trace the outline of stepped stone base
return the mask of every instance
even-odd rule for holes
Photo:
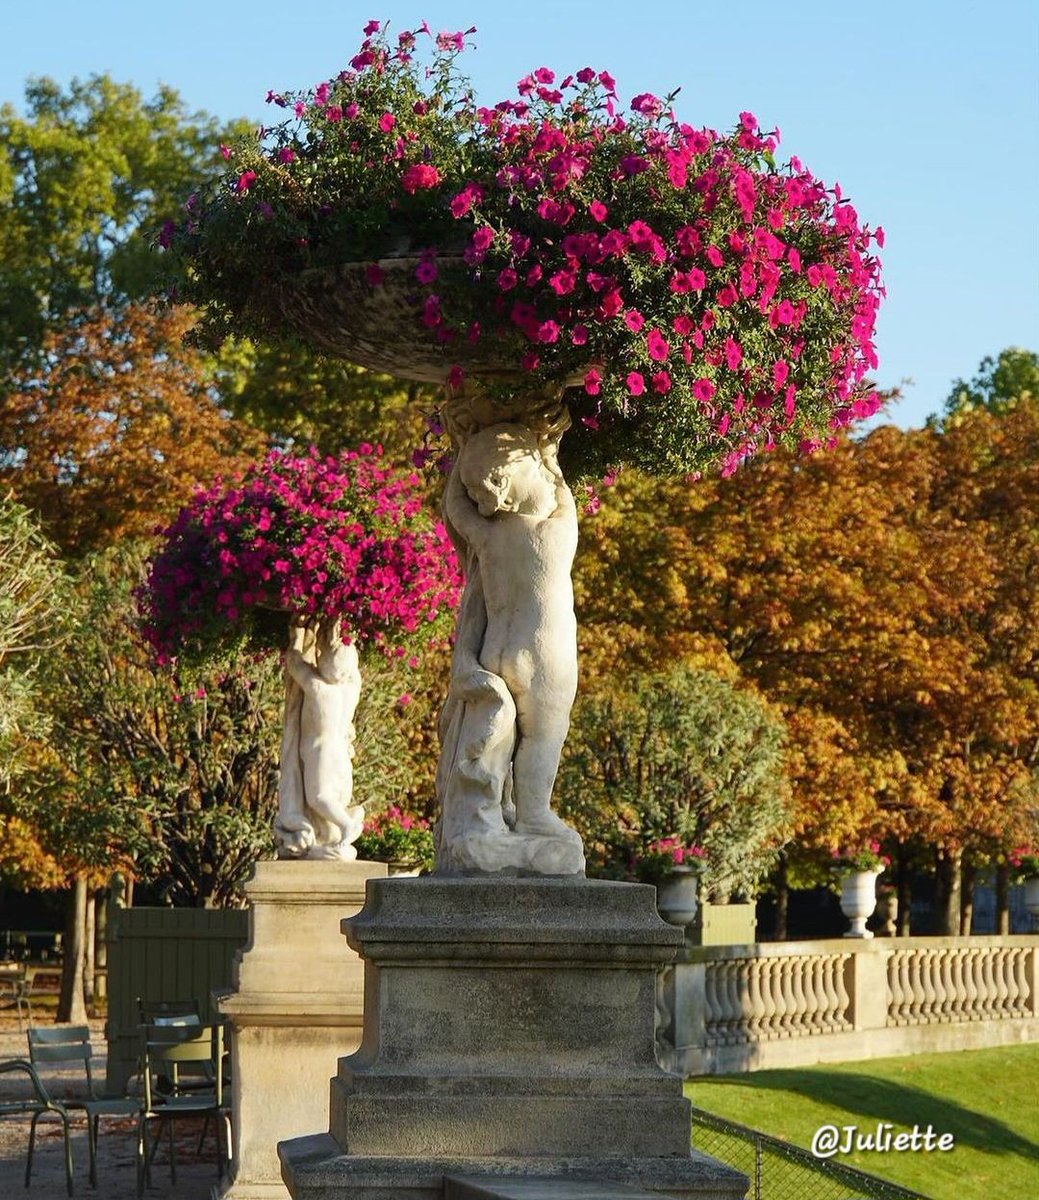
[[[283,1143],[281,1152],[289,1189],[295,1200],[359,1200],[475,1200],[486,1196],[512,1200],[617,1200],[665,1196],[673,1200],[745,1200],[748,1183],[746,1176],[700,1153],[687,1151],[685,1157],[628,1159],[607,1156],[572,1158],[550,1156],[474,1158],[436,1156],[427,1158],[343,1155],[330,1135],[322,1134]]]
[[[363,964],[339,933],[342,917],[357,913],[363,904],[367,878],[386,875],[386,864],[354,861],[282,860],[258,863],[245,889],[250,905],[250,940],[235,962],[233,987],[219,997],[219,1008],[232,1024],[232,1080],[235,1142],[230,1174],[221,1200],[288,1200],[275,1147],[280,1138],[296,1136],[327,1124],[329,1082],[337,1056],[360,1044],[363,1010]]]
[[[329,1135],[283,1141],[279,1148],[285,1181],[294,1200],[443,1200],[446,1176],[489,1176],[508,1179],[596,1181],[702,1200],[740,1200],[748,1186],[744,1175],[690,1150],[690,1113],[679,1079],[661,1070],[654,1054],[656,968],[672,959],[683,938],[680,930],[659,920],[652,887],[568,878],[434,878],[372,879],[362,913],[342,923],[350,944],[365,960],[365,1029],[359,1051],[342,1060],[332,1085]]]

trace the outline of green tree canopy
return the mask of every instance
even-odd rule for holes
[[[1019,399],[1025,397],[1039,397],[1039,355],[1032,351],[1017,347],[1009,347],[1001,352],[995,360],[989,356],[982,360],[977,373],[969,383],[959,378],[954,382],[945,402],[943,423],[950,426],[967,413],[981,408],[996,414],[1004,413]]]
[[[28,84],[22,113],[9,102],[0,107],[0,382],[17,365],[38,360],[47,331],[60,325],[68,313],[87,309],[104,299],[109,305],[144,296],[154,289],[163,266],[149,244],[150,235],[166,220],[181,216],[192,189],[225,166],[218,147],[246,130],[246,122],[223,124],[205,113],[190,113],[174,90],[165,87],[149,100],[129,84],[117,83],[107,75],[96,75],[63,89],[51,79],[37,79]]]

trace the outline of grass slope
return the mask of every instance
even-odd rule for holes
[[[921,1192],[935,1200],[997,1200],[1002,1197],[1039,1198],[1039,1043],[993,1049],[874,1060],[863,1062],[696,1078],[686,1084],[686,1094],[697,1107],[809,1148],[815,1131],[822,1125],[856,1125],[862,1133],[874,1132],[879,1122],[890,1122],[898,1132],[931,1125],[936,1134],[953,1133],[956,1147],[950,1152],[856,1152],[836,1159]]]

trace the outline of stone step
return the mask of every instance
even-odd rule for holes
[[[512,1179],[490,1176],[445,1176],[444,1200],[651,1200],[664,1194],[609,1182],[584,1181],[558,1177]]]

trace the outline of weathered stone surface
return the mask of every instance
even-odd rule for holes
[[[341,918],[361,908],[367,878],[386,875],[386,864],[327,860],[260,862],[245,889],[250,903],[250,939],[235,965],[234,989],[222,996],[218,1006],[233,1024],[232,1067],[235,1144],[230,1183],[223,1200],[285,1200],[288,1194],[282,1181],[276,1148],[278,1139],[297,1136],[327,1126],[329,1085],[337,1056],[356,1047],[360,1040],[363,1011],[363,965],[338,932]]]
[[[445,1181],[444,1200],[649,1200],[654,1195],[659,1197],[661,1193],[651,1193],[621,1184],[580,1181],[557,1176],[538,1179],[503,1180],[492,1176],[469,1176],[465,1177],[448,1177]]]
[[[654,1051],[656,966],[672,958],[683,934],[658,918],[653,888],[580,879],[434,878],[370,880],[364,911],[343,924],[350,943],[365,959],[365,1032],[359,1051],[341,1060],[332,1087],[330,1137],[297,1139],[280,1146],[286,1181],[297,1200],[442,1197],[446,1175],[492,1175],[504,1180],[561,1176],[663,1191],[668,1195],[733,1200],[744,1195],[745,1177],[689,1150],[690,1114],[679,1080],[660,1069]]]
[[[281,1146],[284,1177],[295,1200],[448,1200],[447,1180],[476,1176],[489,1183],[493,1178],[514,1189],[523,1183],[551,1186],[583,1184],[634,1188],[674,1200],[745,1200],[748,1177],[694,1150],[681,1157],[626,1159],[606,1156],[575,1158],[557,1156],[482,1158],[440,1157],[428,1158],[399,1158],[343,1155],[328,1134],[296,1139]],[[566,1200],[566,1193],[548,1191],[553,1200]]]

